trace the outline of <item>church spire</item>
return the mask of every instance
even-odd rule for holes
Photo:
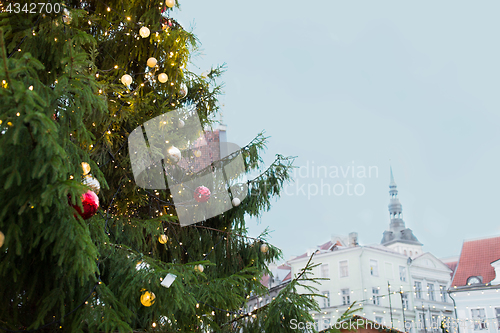
[[[393,171],[391,165],[390,172],[390,178],[389,189],[390,201],[388,208],[390,215],[390,221],[389,230],[385,231],[381,244],[390,247],[399,252],[406,255],[407,253],[411,257],[418,254],[422,251],[421,247],[422,245],[414,235],[411,229],[405,227],[405,222],[403,221],[402,206],[399,200],[398,195],[397,185],[394,179]]]
[[[404,223],[402,219],[402,206],[398,198],[398,193],[397,186],[394,179],[392,168],[392,165],[390,168],[390,182],[389,186],[390,190],[389,191],[390,199],[389,210],[390,214],[391,224],[392,226],[394,220],[401,220],[399,221],[394,221],[395,222],[399,222],[400,226],[404,228]]]

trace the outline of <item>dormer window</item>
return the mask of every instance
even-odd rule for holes
[[[481,284],[482,283],[481,280],[482,280],[481,277],[477,276],[472,276],[467,279],[467,285]]]

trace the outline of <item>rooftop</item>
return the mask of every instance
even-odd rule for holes
[[[464,241],[458,263],[453,277],[452,286],[466,286],[468,278],[474,276],[480,277],[483,284],[491,282],[495,277],[495,271],[491,264],[493,262],[500,259],[500,236],[485,238]]]

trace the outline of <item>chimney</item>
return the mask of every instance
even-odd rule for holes
[[[358,242],[358,233],[356,232],[353,232],[349,233],[349,238],[348,242],[349,242],[348,246],[351,247],[355,247],[359,245]]]

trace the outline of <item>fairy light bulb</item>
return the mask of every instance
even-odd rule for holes
[[[132,77],[128,74],[124,74],[121,78],[121,82],[125,85],[127,86],[131,84],[133,80],[132,81]]]
[[[150,32],[149,28],[145,27],[142,27],[139,31],[139,33],[142,38],[146,38],[150,36]]]
[[[153,68],[155,65],[156,67],[157,62],[156,58],[152,57],[150,57],[147,61],[147,66]]]
[[[168,81],[168,78],[167,74],[163,73],[160,73],[158,76],[158,81],[162,83],[164,83]]]

